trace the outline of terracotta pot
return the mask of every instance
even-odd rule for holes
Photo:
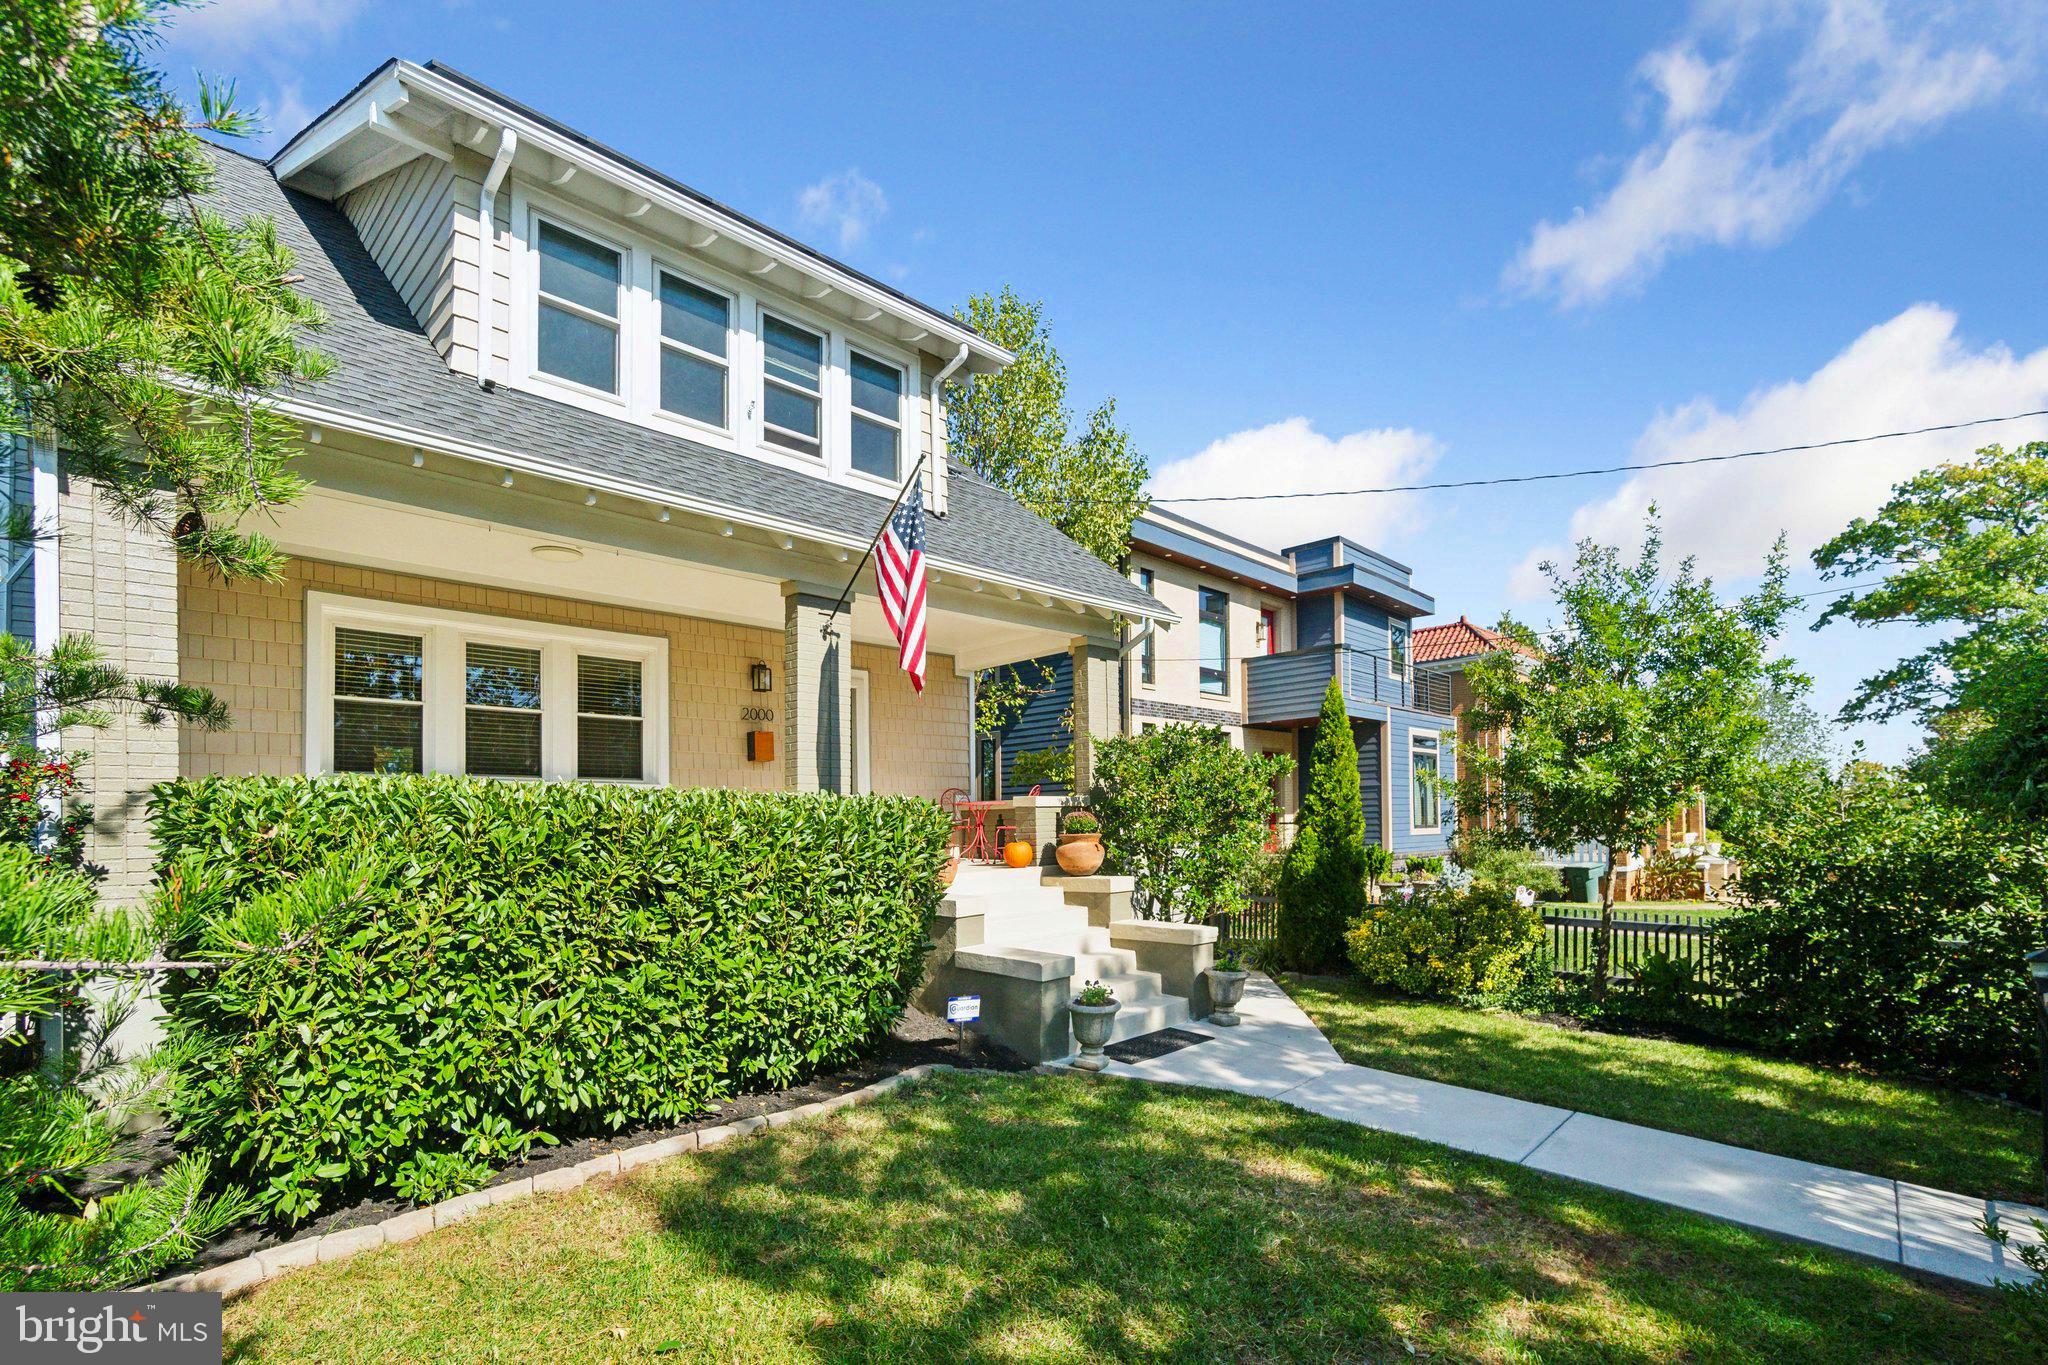
[[[943,864],[939,875],[939,879],[943,888],[950,888],[958,874],[959,866],[957,851],[950,854]]]
[[[1071,876],[1091,876],[1101,867],[1105,854],[1098,832],[1060,834],[1055,856],[1062,871]]]
[[[1014,869],[1021,869],[1030,866],[1035,860],[1035,854],[1032,844],[1022,840],[1015,840],[1005,845],[1003,851],[1003,859],[1006,865]]]

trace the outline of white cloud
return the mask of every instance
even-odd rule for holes
[[[1810,376],[1754,392],[1732,413],[1703,398],[1658,416],[1636,441],[1637,461],[1688,458],[1905,429],[2048,407],[2048,347],[2018,357],[2001,344],[1975,349],[1956,336],[1957,317],[1948,309],[1921,303],[1868,330]],[[1782,529],[1798,567],[1808,553],[1856,517],[1876,511],[1894,484],[1931,465],[1964,457],[1981,445],[2048,438],[2048,418],[1634,475],[1610,496],[1580,506],[1571,518],[1569,538],[1635,547],[1650,503],[1658,506],[1669,552],[1698,555],[1703,570],[1726,577],[1752,576]],[[1569,553],[1557,544],[1533,551],[1511,576],[1510,591],[1524,600],[1546,593],[1538,564]]]
[[[864,241],[872,227],[889,212],[887,198],[880,186],[862,175],[857,168],[850,168],[804,188],[799,195],[798,206],[801,219],[808,226],[836,232],[840,249],[850,249]]]
[[[271,146],[279,145],[305,127],[312,120],[315,111],[303,100],[301,84],[295,80],[283,84],[275,94],[260,101],[257,111],[265,130],[261,140]]]
[[[1953,116],[1991,101],[2034,72],[2044,26],[2040,11],[2008,0],[1968,0],[1911,6],[1889,0],[1699,0],[1689,36],[1642,59],[1635,75],[1663,106],[1656,136],[1629,157],[1618,179],[1600,198],[1561,221],[1541,221],[1503,273],[1503,286],[1516,294],[1553,297],[1566,307],[1591,304],[1642,284],[1675,253],[1704,245],[1766,247],[1780,242],[1815,213],[1869,155],[1931,131]],[[1739,78],[1756,96],[1746,102],[1729,98]]]
[[[332,37],[353,22],[362,8],[362,0],[215,0],[174,14],[167,28],[172,41],[217,55],[231,56],[276,49],[301,50]]]
[[[1155,469],[1148,488],[1154,498],[1367,487],[1411,482],[1427,471],[1442,451],[1432,435],[1409,428],[1363,430],[1334,438],[1317,432],[1307,417],[1295,417],[1225,436],[1195,454]],[[1366,544],[1382,547],[1418,523],[1421,509],[1417,494],[1397,494],[1366,497],[1168,505],[1168,509],[1275,550],[1331,534],[1348,534]]]

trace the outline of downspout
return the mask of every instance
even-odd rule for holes
[[[941,439],[941,395],[944,383],[964,364],[970,353],[969,345],[962,342],[956,354],[932,379],[929,390],[929,408],[932,427],[932,444],[934,457],[931,462],[936,515],[945,515],[947,511],[947,495],[944,485],[948,476],[942,459],[938,458],[938,449]]]
[[[479,292],[480,306],[477,379],[479,387],[487,391],[493,387],[492,372],[496,308],[495,279],[495,200],[517,149],[517,133],[511,126],[500,129],[498,146],[481,188],[479,199]]]

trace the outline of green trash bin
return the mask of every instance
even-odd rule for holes
[[[1589,866],[1565,866],[1561,870],[1565,886],[1566,899],[1572,903],[1587,904],[1599,904],[1598,880],[1602,869]]]

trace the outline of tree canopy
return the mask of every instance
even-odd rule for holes
[[[1823,611],[1815,627],[1840,619],[1871,626],[1899,622],[1949,628],[1941,638],[1864,682],[1843,709],[1844,720],[1917,717],[1930,731],[1920,769],[1953,799],[2034,816],[2048,809],[2048,442],[2034,442],[2009,451],[1998,445],[1983,447],[1970,462],[1943,464],[1898,484],[1886,504],[1871,518],[1859,518],[1815,552],[1814,561],[1828,577],[1855,579],[1881,572],[1879,585],[1847,594]]]
[[[1126,558],[1131,525],[1148,503],[1143,491],[1148,468],[1125,430],[1116,423],[1114,398],[1103,400],[1076,432],[1068,404],[1066,365],[1054,346],[1039,302],[1026,301],[1007,285],[998,293],[973,295],[959,315],[990,340],[1013,352],[1017,360],[1002,372],[947,386],[948,438],[952,455],[1109,564],[1118,565]]]
[[[1474,729],[1502,732],[1506,741],[1495,749],[1467,745],[1458,782],[1461,814],[1491,813],[1497,837],[1531,846],[1563,848],[1595,840],[1617,855],[1649,845],[1674,810],[1697,792],[1719,792],[1751,765],[1771,726],[1772,695],[1799,692],[1808,682],[1790,661],[1770,654],[1792,610],[1782,541],[1769,558],[1759,589],[1726,603],[1688,557],[1667,575],[1654,508],[1640,553],[1631,563],[1616,549],[1583,540],[1571,566],[1543,565],[1554,596],[1557,626],[1543,637],[1538,660],[1502,651],[1467,671],[1474,696],[1465,718]],[[1596,989],[1605,976],[1612,900],[1611,880],[1602,905],[1603,930],[1596,956]]]

